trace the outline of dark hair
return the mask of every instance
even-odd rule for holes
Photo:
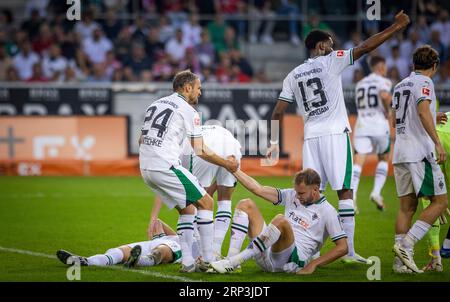
[[[387,60],[383,57],[379,56],[373,56],[370,60],[370,67],[372,68],[378,64],[381,63],[385,63],[386,61]]]
[[[191,70],[185,70],[176,74],[173,81],[173,91],[177,91],[184,87],[187,84],[193,85],[196,79],[198,79],[198,76],[190,71]]]
[[[424,45],[415,50],[415,51],[413,55],[413,59],[414,69],[417,70],[426,70],[432,68],[436,63],[439,64],[439,56],[438,52],[429,45]]]
[[[311,185],[317,185],[319,186],[321,182],[321,179],[319,175],[315,170],[309,168],[296,173],[296,174],[294,178],[294,184],[297,185],[303,183],[308,186]]]
[[[327,41],[331,36],[330,34],[324,31],[318,30],[312,30],[307,36],[305,40],[305,44],[307,49],[311,51],[312,50],[314,50],[319,42]]]

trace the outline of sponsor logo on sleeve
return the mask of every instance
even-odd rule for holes
[[[429,88],[423,87],[422,90],[422,94],[426,96],[430,96],[431,92]]]

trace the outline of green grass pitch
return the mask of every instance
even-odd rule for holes
[[[154,196],[139,177],[0,177],[0,281],[66,281],[66,267],[53,257],[58,249],[66,249],[82,255],[92,255],[123,244],[145,240],[148,221]],[[366,281],[367,266],[342,264],[340,261],[319,269],[311,276],[299,276],[282,273],[265,273],[260,271],[253,260],[243,264],[242,273],[229,275],[205,274],[196,273],[187,275],[178,273],[179,265],[175,264],[148,268],[139,268],[133,271],[124,270],[119,264],[113,268],[83,267],[81,271],[81,281],[187,281],[193,280],[212,281]],[[393,178],[389,178],[383,192],[388,209],[381,214],[368,199],[372,186],[372,177],[362,177],[360,185],[358,202],[361,212],[356,218],[356,250],[363,256],[378,256],[381,260],[381,281],[450,281],[450,260],[443,259],[444,273],[426,273],[419,275],[394,275],[391,270],[393,256],[391,249],[393,243],[394,223],[398,207]],[[243,198],[250,197],[256,200],[267,222],[277,213],[282,213],[283,208],[273,206],[249,193],[239,184],[233,199],[233,204]],[[259,177],[261,183],[281,187],[290,187],[291,179],[286,177]],[[428,262],[426,239],[416,246],[416,263],[421,267]],[[169,223],[173,228],[176,224],[177,213],[163,207],[160,217]],[[337,205],[337,198],[334,192],[327,190],[326,195],[332,204]],[[229,233],[224,242],[223,253],[228,250]],[[445,237],[448,226],[444,226],[441,231],[441,238]],[[331,247],[332,243],[328,241],[322,250],[322,253]],[[23,254],[28,251],[41,254]]]

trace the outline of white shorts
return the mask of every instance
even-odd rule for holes
[[[165,245],[169,247],[172,251],[174,257],[173,262],[178,262],[181,257],[181,248],[179,243],[178,242],[178,236],[172,235],[174,236],[164,236],[153,240],[133,243],[129,244],[126,245],[131,248],[132,248],[137,245],[140,245],[142,249],[141,255],[146,255],[150,254],[153,249],[160,245]]]
[[[271,247],[267,249],[262,253],[259,254],[254,258],[257,264],[263,271],[268,272],[284,272],[284,265],[288,263],[293,262],[297,263],[299,266],[303,267],[304,263],[299,262],[299,258],[297,253],[297,249],[294,241],[293,244],[284,250],[280,252],[272,252]],[[267,226],[267,225],[264,221],[263,231]],[[255,239],[251,237],[250,242],[251,242]]]
[[[206,192],[195,176],[191,174],[188,170],[181,166],[172,166],[170,170],[161,171],[147,170],[141,170],[141,174],[146,184],[151,188],[153,192],[161,197],[165,205],[170,209],[174,208],[176,206],[182,209],[191,204],[196,202],[204,196]]]
[[[388,153],[390,150],[390,135],[384,135],[382,136],[355,136],[353,139],[355,152],[361,154],[369,154],[374,153],[379,155]]]
[[[435,163],[431,163],[426,160],[420,162],[406,163],[394,164],[394,173],[398,197],[405,196],[414,192],[418,197],[427,196],[429,197],[447,194],[444,176],[439,166]]]
[[[321,180],[320,190],[325,190],[326,184],[329,182],[333,190],[349,189],[353,189],[352,177],[353,171],[353,154],[348,133],[344,133],[342,134],[328,135],[305,140],[303,147],[303,169],[311,168],[320,174]]]
[[[202,187],[206,188],[212,185],[215,180],[219,186],[231,187],[235,186],[237,181],[233,174],[229,172],[224,168],[211,163],[206,161],[202,159],[198,156],[192,155],[183,155],[181,158],[182,165],[192,173],[199,181]],[[229,140],[230,146],[222,148],[225,150],[220,149],[218,155],[224,158],[233,155],[239,163],[242,157],[240,146],[237,142],[233,137],[233,140]]]

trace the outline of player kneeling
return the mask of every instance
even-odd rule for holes
[[[328,264],[346,255],[348,251],[346,235],[339,220],[339,216],[334,208],[319,191],[320,177],[313,169],[307,169],[297,173],[294,179],[294,188],[282,190],[267,186],[262,186],[255,180],[241,171],[237,171],[234,175],[248,190],[274,204],[285,206],[285,214],[276,216],[267,227],[260,211],[252,200],[246,199],[240,201],[236,208],[233,219],[228,259],[218,261],[210,263],[214,270],[220,273],[230,273],[234,271],[246,260],[254,258],[262,270],[269,272],[296,272],[300,274],[310,274],[314,272],[316,267]],[[313,256],[319,251],[327,237],[331,237],[336,246],[322,256],[313,260]],[[239,253],[242,244],[248,232],[251,242],[245,250]]]
[[[181,251],[177,234],[166,224],[159,219],[156,227],[157,231],[152,240],[141,242],[128,244],[107,250],[104,254],[99,254],[88,257],[79,256],[64,250],[58,250],[56,254],[59,260],[66,265],[72,265],[78,262],[82,266],[107,266],[122,263],[127,267],[142,266],[152,266],[167,263],[179,262],[181,258]],[[193,254],[198,254],[198,249],[195,243],[193,249]]]

